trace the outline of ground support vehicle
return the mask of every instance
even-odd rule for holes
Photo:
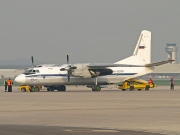
[[[151,88],[158,87],[154,84],[149,84],[147,81],[143,80],[133,79],[128,80],[124,81],[122,85],[119,85],[118,89],[120,89],[124,91],[127,90],[133,91],[134,90],[140,90],[138,91],[145,90],[149,90]]]
[[[30,86],[26,85],[22,85],[19,87],[19,91],[20,90],[23,92],[27,92],[25,91],[30,92],[36,92],[40,90],[42,90],[42,86]]]

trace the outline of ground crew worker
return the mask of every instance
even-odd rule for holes
[[[12,92],[12,85],[13,83],[9,77],[9,80],[7,82],[8,88],[8,92]]]
[[[175,79],[171,78],[170,83],[170,89],[173,90],[174,90],[174,80]]]
[[[149,83],[149,84],[153,84],[153,88],[154,86],[154,84],[152,78],[150,78]]]
[[[4,80],[5,92],[7,92],[7,80],[6,79]]]

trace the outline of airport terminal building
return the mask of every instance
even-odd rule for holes
[[[172,77],[176,79],[180,79],[180,64],[166,64],[159,66],[155,67],[155,69],[153,73],[148,74],[144,76],[141,77],[146,79],[148,78],[151,77],[154,79],[163,79],[161,80],[166,79],[170,79]]]
[[[167,53],[167,58],[171,60],[175,60],[173,62],[159,66],[155,67],[155,69],[153,73],[143,76],[144,77],[152,77],[154,79],[170,79],[172,77],[176,79],[180,79],[180,64],[178,64],[177,60],[177,56],[178,46],[177,48],[176,43],[167,43],[165,49],[165,50]]]

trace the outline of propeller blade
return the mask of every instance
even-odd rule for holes
[[[78,67],[75,66],[71,66],[73,65],[69,64],[69,55],[67,55],[67,62],[68,66],[64,68],[61,68],[60,71],[65,71],[66,69],[67,72],[68,82],[70,82],[70,78],[72,70],[72,69],[76,69]]]
[[[34,67],[34,60],[32,55],[31,58],[32,64]]]
[[[67,55],[67,64],[69,64],[69,55]]]
[[[69,55],[67,55],[67,64],[69,65],[68,68],[64,68],[67,70],[68,76],[68,82],[70,82],[70,70],[71,66],[69,64]]]
[[[70,82],[70,71],[68,71],[68,82]]]

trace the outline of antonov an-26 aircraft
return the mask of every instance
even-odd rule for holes
[[[16,82],[22,85],[28,85],[32,86],[39,85],[44,86],[48,88],[48,90],[52,90],[56,89],[59,91],[66,91],[66,85],[86,85],[92,88],[93,91],[100,91],[102,85],[116,84],[124,81],[128,79],[134,78],[153,72],[155,66],[157,66],[173,61],[171,60],[164,61],[153,63],[151,63],[151,32],[144,29],[141,33],[133,54],[133,55],[120,61],[111,64],[101,63],[97,63],[93,64],[87,63],[69,64],[69,58],[67,54],[67,64],[59,66],[53,65],[39,65],[35,67],[29,69],[22,74],[18,75],[15,79],[15,83]]]

